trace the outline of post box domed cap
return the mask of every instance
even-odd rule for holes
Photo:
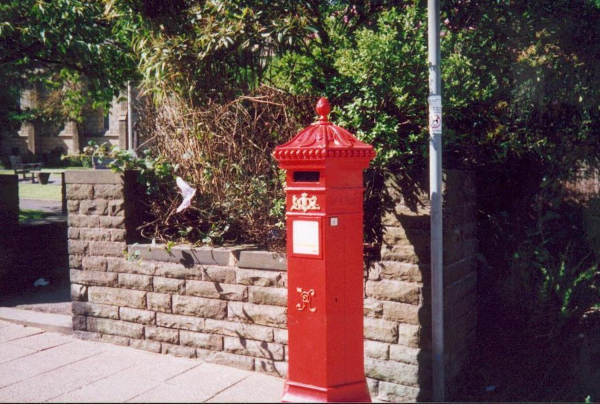
[[[319,121],[309,126],[298,133],[293,139],[286,143],[276,147],[273,156],[278,160],[307,160],[322,159],[331,157],[340,158],[360,158],[369,161],[375,157],[375,152],[372,146],[359,140],[346,130],[328,121],[328,116],[331,110],[331,107],[326,97],[323,97],[318,100],[316,107],[316,111],[319,116]]]

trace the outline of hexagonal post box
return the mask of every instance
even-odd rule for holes
[[[318,122],[304,129],[290,141],[276,148],[273,154],[282,169],[286,170],[286,205],[287,227],[289,367],[282,402],[371,402],[364,371],[363,294],[363,172],[375,155],[373,147],[358,140],[352,134],[328,121],[330,106],[324,97],[317,102]]]

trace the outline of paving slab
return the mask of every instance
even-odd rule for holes
[[[231,386],[236,384],[249,376],[248,372],[235,368],[205,363],[167,381],[168,384],[184,387],[197,392],[199,397],[201,396],[209,399]]]
[[[7,342],[21,338],[33,335],[42,333],[44,331],[34,328],[32,328],[19,325],[15,325],[13,326],[0,328],[0,343]]]
[[[168,356],[159,356],[157,353],[150,361],[133,367],[125,372],[123,372],[124,376],[129,376],[134,375],[141,378],[150,380],[163,382],[179,375],[195,367],[200,366],[203,362],[180,358],[175,358]]]
[[[255,373],[185,358],[179,358],[93,341],[81,341],[70,335],[62,335],[0,321],[0,377],[0,402],[224,402],[279,402],[284,380]]]
[[[227,402],[244,402],[248,403],[269,402],[281,402],[281,398],[283,391],[284,380],[268,376],[256,374],[252,374],[245,379],[220,393],[206,402],[222,403]]]
[[[8,386],[50,371],[101,353],[100,347],[87,343],[78,341],[66,344],[49,350],[43,351],[6,363],[0,364],[0,388]]]
[[[55,347],[69,343],[74,341],[71,339],[59,334],[51,333],[41,333],[11,341],[8,343],[11,345],[16,345],[22,347],[28,348],[37,351],[42,351],[50,348]]]
[[[60,314],[46,313],[28,310],[24,310],[6,307],[0,307],[0,319],[25,326],[33,327],[29,329],[39,328],[48,331],[66,334],[72,334],[72,316]],[[2,329],[0,329],[0,343],[2,340]]]
[[[8,344],[0,344],[0,364],[12,361],[12,360],[32,354],[36,352],[36,350],[28,348],[18,346],[7,343]]]
[[[159,386],[162,383],[130,376],[125,376],[121,374],[116,374],[83,387],[82,388],[57,397],[48,402],[125,402],[136,397],[145,392]]]

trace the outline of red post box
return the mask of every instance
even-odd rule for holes
[[[358,140],[352,134],[328,121],[330,106],[326,98],[321,98],[317,104],[318,122],[303,130],[289,142],[276,148],[273,154],[286,173],[286,205],[287,227],[289,366],[282,402],[371,402],[364,372],[363,294],[363,172],[375,155],[373,147]]]

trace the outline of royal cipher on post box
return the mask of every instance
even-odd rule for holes
[[[373,147],[358,140],[352,134],[328,121],[330,106],[326,98],[320,98],[316,108],[319,121],[303,130],[289,142],[277,147],[273,154],[282,169],[286,169],[286,205],[287,227],[289,367],[282,398],[283,402],[302,402],[306,401],[335,402],[343,401],[371,402],[364,371],[363,302],[363,172],[375,155]]]

